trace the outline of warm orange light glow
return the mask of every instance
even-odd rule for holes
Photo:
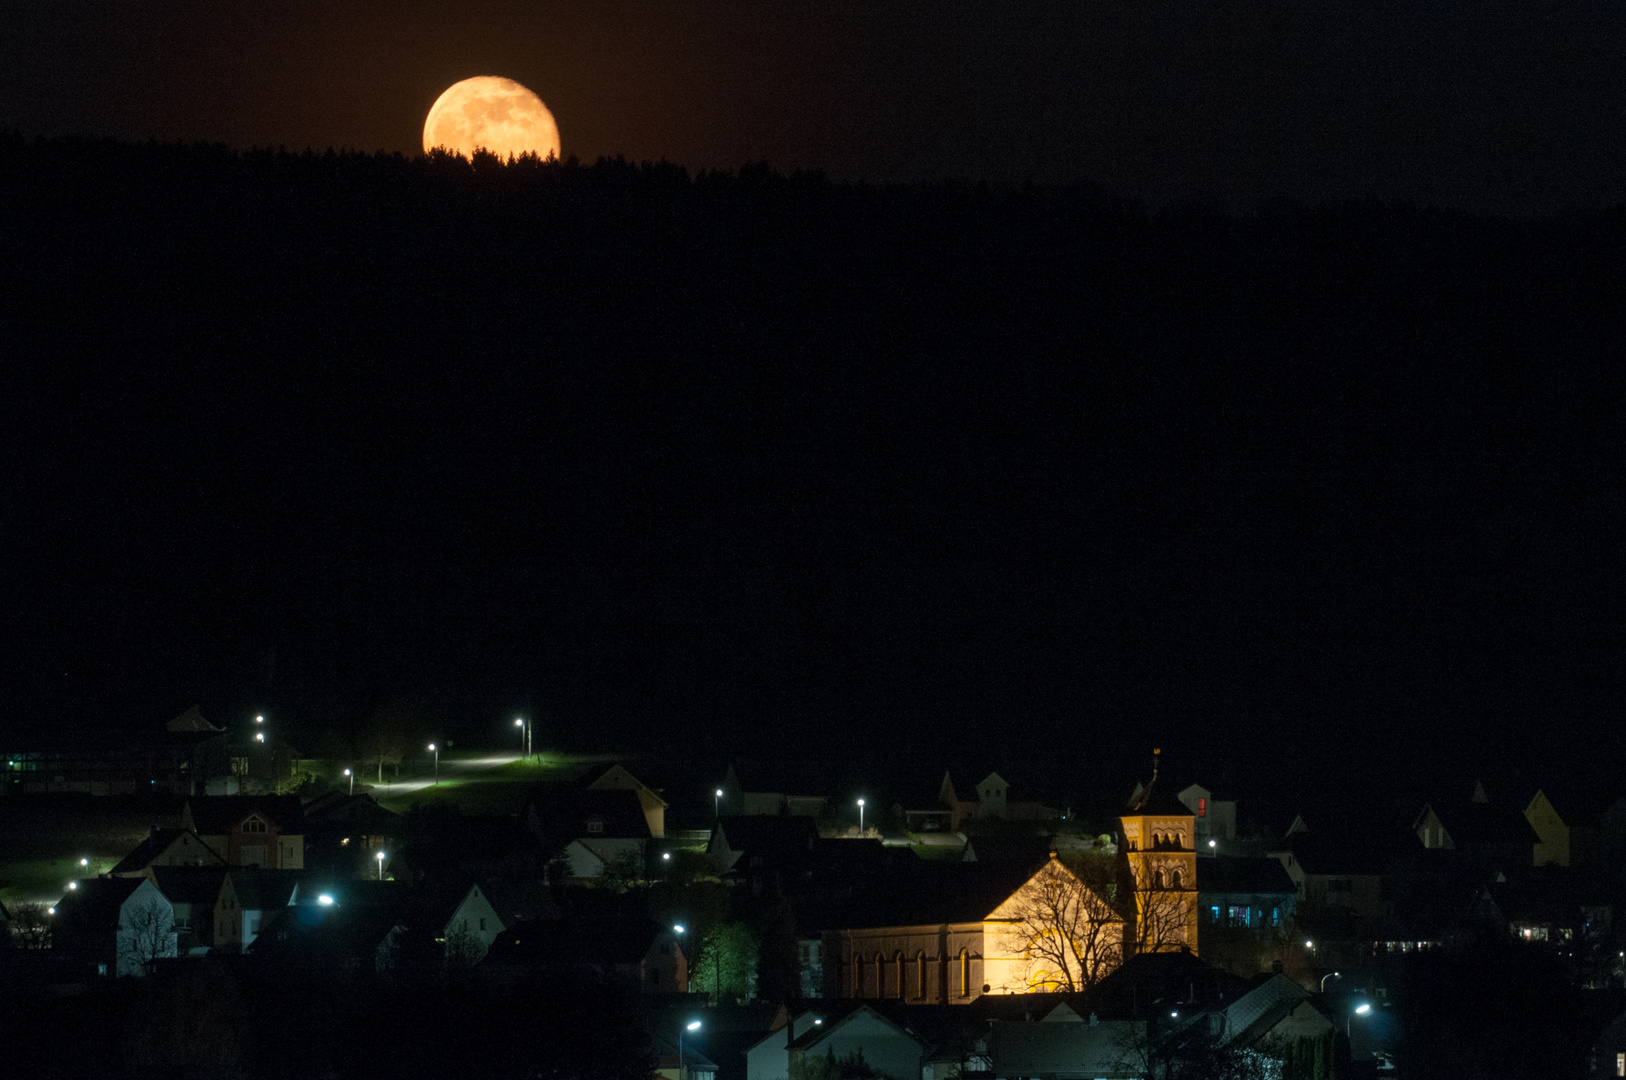
[[[521,84],[505,78],[482,76],[459,81],[441,94],[428,113],[422,139],[425,151],[439,147],[469,156],[479,147],[505,158],[533,152],[541,158],[560,157],[561,145],[556,120],[538,96]]]

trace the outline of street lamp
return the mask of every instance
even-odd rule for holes
[[[438,753],[437,744],[431,742],[427,748],[435,754],[435,764],[434,781],[438,786]]]
[[[256,732],[255,739],[257,742],[262,743],[265,741],[263,732]]]
[[[696,1031],[702,1026],[700,1020],[693,1020],[679,1030],[678,1040],[679,1056],[677,1080],[684,1080],[684,1061],[683,1038],[684,1030],[691,1031]]]
[[[1356,1007],[1350,1015],[1346,1016],[1346,1040],[1352,1039],[1352,1021],[1353,1015],[1360,1015],[1365,1016],[1371,1012],[1371,1007],[1369,1003],[1365,1002]]]
[[[343,774],[348,778],[349,788],[349,795],[353,796],[354,778],[352,770],[348,768],[343,770]]]
[[[1320,988],[1322,992],[1325,992],[1325,984],[1328,979],[1334,977],[1341,977],[1341,973],[1335,971],[1323,976],[1320,981]]]
[[[679,939],[678,949],[681,953],[681,940],[686,931],[684,924],[674,924],[672,929]],[[687,969],[685,969],[685,979],[683,988],[683,992],[688,993],[690,988],[687,973]]]
[[[857,802],[860,818],[860,836],[862,837],[864,833],[864,816],[865,800],[860,797]]]
[[[256,715],[256,724],[264,724],[264,719],[263,715]]]
[[[723,790],[719,788],[714,791],[714,818],[720,818],[720,800],[723,795]]]
[[[377,876],[379,881],[382,881],[382,866],[387,854],[382,849],[375,854],[378,870]]]

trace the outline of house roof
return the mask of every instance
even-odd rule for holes
[[[1227,1034],[1226,1041],[1247,1045],[1255,1041],[1295,1008],[1310,994],[1292,980],[1278,972],[1273,974],[1245,992],[1225,1009]]]
[[[264,909],[289,905],[300,880],[308,875],[305,871],[252,868],[234,868],[228,872],[232,880],[232,887],[239,907],[246,909]]]
[[[398,913],[394,908],[339,905],[330,907],[301,905],[281,909],[269,919],[248,950],[250,955],[312,961],[324,964],[341,964],[359,958],[370,967],[379,947],[398,924]]]
[[[166,723],[166,730],[171,734],[190,733],[222,733],[225,729],[214,725],[206,720],[201,714],[199,706],[195,705]]]
[[[871,1006],[859,1005],[838,1018],[825,1017],[823,1023],[809,1026],[807,1030],[790,1042],[789,1049],[809,1051],[815,1050],[818,1046],[861,1018],[870,1017],[879,1021],[896,1032],[914,1041],[924,1049],[924,1044],[918,1036]]]
[[[716,824],[706,850],[715,851],[725,844],[728,850],[748,855],[782,855],[788,851],[805,853],[813,851],[818,837],[816,822],[810,818],[799,816],[742,816],[722,816]]]
[[[217,867],[156,866],[151,869],[155,885],[163,895],[173,903],[213,906],[217,902],[228,869],[222,865]]]
[[[525,816],[527,824],[545,837],[561,841],[591,836],[608,839],[646,839],[652,834],[637,791],[632,789],[563,789],[539,787],[532,794]],[[588,826],[596,818],[602,825],[602,832],[590,832]]]
[[[643,960],[656,940],[672,931],[647,919],[616,918],[603,919],[526,920],[515,924],[498,935],[487,955],[487,961],[499,964],[541,965],[564,964],[602,965],[636,964]]]
[[[1239,857],[1218,856],[1201,858],[1197,862],[1196,880],[1199,894],[1296,894],[1296,886],[1280,861],[1270,857]]]
[[[1115,1021],[1093,1024],[1077,1021],[1068,1023],[1004,1021],[992,1024],[992,1056],[999,1075],[1022,1076],[1103,1077],[1141,1075],[1124,1069],[1125,1046],[1130,1044],[1129,1021]]]
[[[223,866],[226,860],[190,829],[155,827],[148,836],[108,872],[116,876],[138,873],[151,865],[153,861],[184,837],[189,836],[194,843],[188,850],[194,851],[202,860],[210,860]]]
[[[298,796],[267,796],[199,796],[188,799],[183,814],[183,822],[188,823],[202,836],[227,834],[253,813],[273,822],[283,834],[300,834],[303,828],[303,814]]]
[[[981,921],[1027,882],[1048,861],[937,862],[911,857],[909,862],[898,862],[874,874],[838,877],[828,883],[816,880],[811,889],[795,899],[798,926],[807,929],[852,929],[973,922]]]
[[[109,877],[80,880],[76,889],[70,891],[55,905],[56,913],[53,919],[53,929],[59,932],[93,933],[115,931],[119,925],[121,909],[130,896],[148,882],[144,877]]]
[[[338,791],[330,791],[303,806],[303,818],[306,829],[352,829],[358,831],[376,832],[393,829],[400,823],[400,815],[382,808],[372,796],[365,794],[352,796]]]
[[[1454,804],[1431,803],[1432,807],[1457,847],[1516,845],[1534,845],[1541,839],[1522,812],[1524,804],[1515,806],[1510,803],[1468,801]]]

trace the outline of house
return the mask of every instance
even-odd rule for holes
[[[231,866],[256,866],[271,869],[302,869],[304,865],[303,814],[298,796],[200,796],[189,799],[183,808],[181,826],[191,831]]]
[[[226,866],[226,859],[215,850],[193,829],[154,827],[146,838],[109,871],[112,876],[129,877],[147,876],[148,868],[155,866],[180,867]]]
[[[1192,784],[1178,793],[1179,801],[1194,815],[1195,849],[1200,856],[1216,853],[1220,846],[1236,840],[1236,801],[1214,800],[1210,791],[1201,785]]]
[[[773,1034],[753,1047],[753,1051],[774,1040],[787,1039],[785,1073],[777,1073],[777,1055],[759,1054],[755,1060],[766,1069],[760,1072],[749,1071],[753,1052],[748,1052],[748,1080],[801,1080],[825,1074],[812,1068],[815,1062],[839,1063],[859,1057],[879,1074],[901,1080],[916,1080],[921,1076],[926,1047],[920,1038],[870,1006],[860,1005],[848,1012],[814,1017],[797,1035],[794,1025]]]
[[[298,871],[251,868],[234,868],[227,873],[214,909],[214,949],[226,952],[242,952],[251,945],[272,916],[293,904],[302,873]]]
[[[636,793],[645,816],[649,836],[659,838],[665,836],[665,813],[669,804],[659,794],[637,779],[621,765],[617,763],[588,785],[589,790],[630,790]]]
[[[478,883],[473,883],[451,910],[438,930],[436,941],[444,945],[448,956],[456,954],[468,962],[476,962],[485,956],[493,942],[506,927],[491,900]]]
[[[1543,841],[1528,815],[1511,804],[1491,801],[1481,781],[1467,803],[1432,802],[1423,805],[1412,827],[1425,850],[1456,850],[1460,857],[1502,872],[1536,865],[1537,852]],[[1549,827],[1549,836],[1556,841],[1561,835],[1557,828]]]
[[[878,879],[858,897],[849,915],[880,915],[873,923],[851,921],[827,926],[823,934],[824,998],[891,999],[918,1004],[967,1005],[987,993],[1021,993],[1052,989],[1059,975],[1027,946],[1036,928],[1025,917],[1032,895],[1057,883],[1073,889],[1081,907],[1095,909],[1074,932],[1087,941],[1081,946],[1093,964],[1110,965],[1121,955],[1123,921],[1104,898],[1097,895],[1052,856],[1038,866],[1008,861],[939,863],[921,861],[907,873]],[[1092,982],[1100,971],[1072,975]]]
[[[673,929],[640,919],[567,919],[518,921],[500,933],[492,943],[479,970],[496,979],[526,979],[549,973],[588,973],[623,984],[645,994],[680,993],[688,986],[688,964]]]
[[[379,806],[371,794],[351,795],[335,790],[323,794],[304,806],[302,812],[304,836],[304,866],[341,876],[348,876],[372,871],[375,851],[395,849],[400,831],[400,816]]]
[[[1053,1077],[1057,1080],[1079,1080],[1140,1077],[1146,1074],[1133,1049],[1144,1040],[1145,1020],[1101,1020],[1093,1013],[1086,1018],[1064,1003],[1059,1003],[1039,1020],[996,1020],[990,1023],[991,1072],[994,1077]]]
[[[1014,801],[1009,798],[1008,782],[996,772],[991,773],[976,785],[974,800],[961,800],[949,772],[945,771],[937,793],[937,806],[914,810],[899,808],[906,826],[911,832],[950,833],[957,831],[968,821],[1049,821],[1063,816],[1055,809],[1037,801]]]
[[[728,816],[717,819],[704,851],[720,875],[732,873],[745,877],[759,876],[765,873],[793,871],[802,867],[811,859],[819,838],[815,821],[805,816]]]
[[[713,813],[719,815],[725,811],[734,816],[795,816],[815,818],[822,816],[829,808],[828,796],[764,791],[752,792],[744,790],[732,765],[727,769],[723,784],[717,789],[723,793],[713,807]]]
[[[637,791],[627,788],[568,790],[539,789],[530,797],[522,816],[525,827],[547,849],[562,851],[574,877],[598,878],[617,862],[629,862],[640,871],[644,869],[651,826]]]
[[[310,978],[339,974],[380,973],[392,970],[401,961],[401,903],[382,904],[348,903],[338,898],[333,905],[309,904],[290,905],[268,915],[262,931],[245,950],[251,956],[286,973],[301,972]],[[421,954],[427,963],[433,957],[432,942],[424,946],[420,936]]]
[[[143,976],[153,961],[178,955],[173,905],[151,881],[144,878],[110,877],[83,880],[56,905],[52,934],[52,949],[69,958],[70,962],[100,975]]]
[[[172,904],[174,915],[174,928],[178,936],[178,948],[181,956],[198,949],[207,950],[214,945],[215,911],[229,870],[223,864],[214,866],[193,866],[165,865],[149,866],[144,873]]]
[[[1543,790],[1537,789],[1522,813],[1538,837],[1533,853],[1534,866],[1550,865],[1567,866],[1571,865],[1571,831]]]
[[[1249,858],[1219,856],[1202,861],[1198,883],[1198,908],[1200,925],[1204,927],[1240,928],[1263,932],[1282,929],[1292,920],[1297,900],[1297,887],[1281,860],[1268,857]]]
[[[814,1012],[808,1011],[787,1019],[786,1024],[772,1031],[748,1047],[745,1053],[747,1068],[747,1080],[788,1080],[790,1048],[797,1038],[823,1022],[823,1018]]]
[[[662,1080],[715,1080],[719,1070],[718,1066],[694,1045],[694,1040],[686,1038],[681,1031],[673,1038],[658,1036],[652,1038],[652,1051],[655,1062],[654,1075]]]

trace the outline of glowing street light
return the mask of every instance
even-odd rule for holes
[[[723,795],[723,790],[719,788],[714,791],[714,818],[720,818],[720,800]]]
[[[264,724],[264,719],[263,715],[256,715],[256,724]]]
[[[262,732],[257,732],[255,736],[256,741],[263,744],[265,740],[264,733]]]
[[[431,742],[427,748],[435,754],[435,764],[434,781],[438,786],[438,753],[437,744]]]
[[[81,866],[88,867],[89,863],[88,858],[83,857],[79,860]]]
[[[382,866],[387,854],[382,849],[374,854],[377,861],[378,872],[377,876],[379,881],[382,881]]]
[[[69,890],[76,890],[78,886],[77,881],[70,881],[67,886]]]
[[[1325,984],[1328,978],[1341,977],[1341,973],[1336,971],[1323,976],[1320,981],[1320,988],[1322,992],[1325,992]]]
[[[318,903],[323,906],[332,906],[334,903],[334,898],[328,894],[321,894],[318,898]]]
[[[684,1080],[684,1061],[683,1038],[684,1030],[692,1032],[698,1030],[702,1025],[700,1020],[694,1020],[685,1025],[679,1032],[678,1040],[679,1056],[677,1080]]]
[[[348,778],[349,788],[348,794],[353,796],[354,780],[354,776],[352,770],[348,768],[343,770],[343,774]]]
[[[524,718],[516,718],[515,723],[516,727],[520,728],[520,746],[523,757],[530,757],[532,753],[532,725]]]
[[[857,802],[860,818],[860,836],[864,835],[864,816],[865,800],[860,797]]]
[[[1371,1011],[1371,1006],[1368,1002],[1363,1002],[1353,1010],[1351,1014],[1346,1017],[1346,1039],[1352,1038],[1352,1020],[1354,1015],[1367,1016]]]

